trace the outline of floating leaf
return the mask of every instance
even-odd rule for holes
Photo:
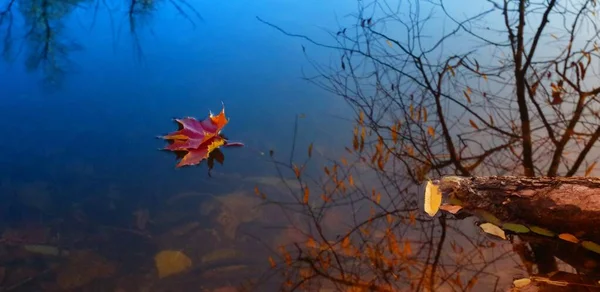
[[[58,248],[54,246],[44,245],[28,244],[30,245],[24,245],[23,248],[28,251],[34,253],[53,256],[66,255],[68,255],[68,251],[65,251]]]
[[[532,282],[530,278],[521,278],[523,279],[518,279],[513,281],[513,286],[514,284],[515,288],[520,288],[524,287],[528,285]]]
[[[483,230],[483,231],[487,233],[498,237],[506,240],[506,236],[504,230],[503,230],[499,227],[493,224],[489,223],[484,223],[478,226]]]
[[[155,263],[158,273],[159,278],[163,278],[166,277],[183,272],[191,267],[192,263],[189,257],[187,257],[184,253],[180,251],[170,250],[164,250],[155,255]]]
[[[163,149],[165,150],[182,153],[181,158],[176,167],[180,167],[199,164],[203,160],[208,159],[210,154],[220,147],[239,146],[243,146],[242,143],[226,141],[228,140],[219,134],[228,121],[225,115],[224,106],[222,110],[217,116],[210,113],[208,118],[200,122],[194,118],[189,117],[181,119],[174,119],[178,124],[179,129],[164,136],[158,137],[169,141],[170,144]],[[217,159],[221,164],[223,159]]]
[[[579,243],[579,241],[574,235],[567,233],[561,233],[563,234],[559,234],[558,237],[563,240],[574,243]]]
[[[581,244],[583,247],[587,249],[596,253],[600,254],[600,245],[590,241],[582,241]]]
[[[556,234],[553,232],[547,229],[535,226],[530,226],[529,229],[533,232],[537,234],[550,237],[554,237]]]
[[[530,229],[524,225],[520,224],[510,223],[505,223],[502,225],[502,229],[508,230],[517,233],[526,233],[530,232]]]
[[[430,179],[426,185],[425,194],[425,198],[424,209],[426,213],[433,217],[438,211],[440,207],[442,199],[442,194],[438,186],[434,184]]]
[[[452,214],[455,214],[462,209],[462,207],[457,205],[444,204],[440,206],[440,209],[448,212]]]

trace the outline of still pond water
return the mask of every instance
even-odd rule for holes
[[[253,190],[256,185],[274,197],[287,192],[269,158],[269,150],[287,157],[296,136],[296,151],[303,153],[312,141],[316,164],[338,158],[351,138],[353,113],[339,97],[333,96],[301,79],[303,70],[310,73],[301,45],[318,61],[327,62],[336,53],[309,45],[301,40],[287,37],[257,20],[256,16],[326,41],[329,37],[321,28],[336,29],[340,16],[355,11],[354,1],[233,1],[209,2],[153,1],[1,0],[0,21],[4,58],[1,64],[0,134],[5,140],[0,145],[0,234],[0,291],[227,291],[253,278],[256,291],[278,291],[280,274],[269,273],[269,256],[277,253],[276,246],[297,241],[304,245],[307,239],[290,227],[284,213],[256,207],[261,201]],[[418,208],[406,213],[407,224],[414,228],[402,228],[404,249],[415,269],[424,275],[430,273],[438,238],[448,238],[436,263],[445,280],[437,283],[439,290],[506,290],[515,278],[527,276],[528,261],[513,253],[513,246],[482,235],[469,220],[452,222],[443,231]],[[210,178],[205,165],[176,169],[174,155],[156,150],[165,145],[155,137],[176,129],[171,118],[190,116],[204,119],[210,110],[216,114],[224,103],[230,122],[223,131],[229,139],[244,142],[246,147],[225,149],[225,163],[214,167]],[[162,250],[169,259],[185,257],[184,271],[162,278],[156,254]],[[324,224],[334,235],[337,227],[351,225],[346,208],[325,217]],[[324,285],[322,291],[347,291],[342,285]],[[415,186],[412,200],[420,202],[421,188]],[[406,290],[415,289],[407,280]]]

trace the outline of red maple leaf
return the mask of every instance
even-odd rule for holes
[[[228,121],[225,115],[224,107],[218,115],[209,114],[209,117],[202,121],[199,121],[191,117],[180,119],[175,119],[179,127],[177,131],[168,134],[160,137],[171,142],[163,149],[169,151],[180,152],[181,159],[175,167],[180,167],[199,164],[202,160],[213,158],[210,153],[216,153],[220,147],[243,146],[243,144],[238,142],[229,142],[226,138],[221,135],[221,131]],[[222,164],[224,158],[220,150],[218,155],[214,155],[217,161]],[[209,162],[209,170],[214,163],[211,159]]]

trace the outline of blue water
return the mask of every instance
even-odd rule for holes
[[[155,150],[164,144],[153,137],[175,129],[172,117],[193,116],[203,119],[210,111],[219,112],[222,101],[231,120],[224,131],[230,139],[247,143],[246,149],[225,149],[227,159],[224,167],[217,166],[216,172],[237,173],[268,171],[259,152],[290,147],[295,114],[307,114],[301,123],[300,142],[329,143],[344,123],[345,105],[336,98],[301,79],[303,66],[307,72],[311,69],[302,53],[301,40],[287,37],[256,20],[257,16],[282,26],[323,37],[327,37],[319,27],[335,26],[335,15],[344,11],[337,2],[322,3],[301,1],[288,1],[284,4],[276,1],[202,2],[191,3],[203,19],[196,18],[188,8],[189,21],[167,2],[158,2],[151,14],[138,22],[135,36],[131,32],[124,4],[116,2],[106,5],[92,1],[82,3],[53,24],[59,27],[57,39],[77,43],[80,49],[63,56],[64,74],[57,76],[44,72],[44,64],[30,72],[26,72],[25,60],[33,46],[41,46],[23,39],[27,26],[18,10],[14,8],[13,46],[23,48],[21,53],[0,64],[2,95],[0,103],[0,135],[7,138],[2,147],[0,171],[4,179],[19,181],[46,180],[65,185],[72,192],[88,192],[108,183],[117,184],[132,196],[146,196],[179,189],[201,187],[206,176],[205,167],[174,170],[174,157]],[[335,52],[309,47],[312,58],[326,60]],[[83,174],[73,164],[89,165],[94,171]],[[107,5],[116,11],[107,12]]]
[[[4,142],[0,144],[0,176],[4,206],[0,211],[5,225],[18,224],[22,221],[68,217],[69,207],[87,203],[86,216],[93,224],[119,226],[131,219],[131,213],[141,207],[151,207],[171,196],[190,190],[216,194],[240,188],[229,177],[273,175],[274,169],[263,154],[272,150],[287,156],[292,145],[295,117],[300,114],[297,142],[304,149],[312,141],[321,150],[335,157],[349,135],[349,110],[341,100],[302,79],[303,72],[310,74],[312,69],[301,49],[303,44],[311,58],[321,62],[337,57],[335,52],[313,46],[300,39],[289,37],[258,21],[257,16],[283,27],[324,40],[330,38],[323,28],[336,29],[339,18],[353,10],[354,4],[340,1],[189,1],[199,16],[182,2],[152,1],[155,5],[143,15],[136,15],[134,32],[127,13],[128,1],[16,1],[2,0],[0,10],[5,11],[0,34],[5,41],[1,47],[5,57],[0,63],[0,134]],[[175,155],[157,150],[165,144],[154,137],[177,129],[171,118],[189,116],[202,118],[221,109],[223,102],[230,122],[223,131],[231,140],[245,142],[246,148],[225,149],[225,164],[216,166],[210,179],[205,163],[198,167],[175,169]],[[45,198],[52,207],[34,208],[17,195],[17,189],[37,183],[45,184],[36,191],[49,193]],[[112,193],[118,193],[117,214],[106,211]],[[45,7],[50,17],[47,23],[40,13]],[[172,3],[177,3],[188,16],[183,16]]]

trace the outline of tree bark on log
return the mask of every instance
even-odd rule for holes
[[[542,227],[557,233],[568,233],[594,241],[600,242],[600,178],[590,177],[527,177],[505,176],[473,177],[462,177],[450,176],[443,178],[437,182],[443,195],[460,200],[463,208],[467,211],[477,209],[482,209],[492,214],[502,221]]]

